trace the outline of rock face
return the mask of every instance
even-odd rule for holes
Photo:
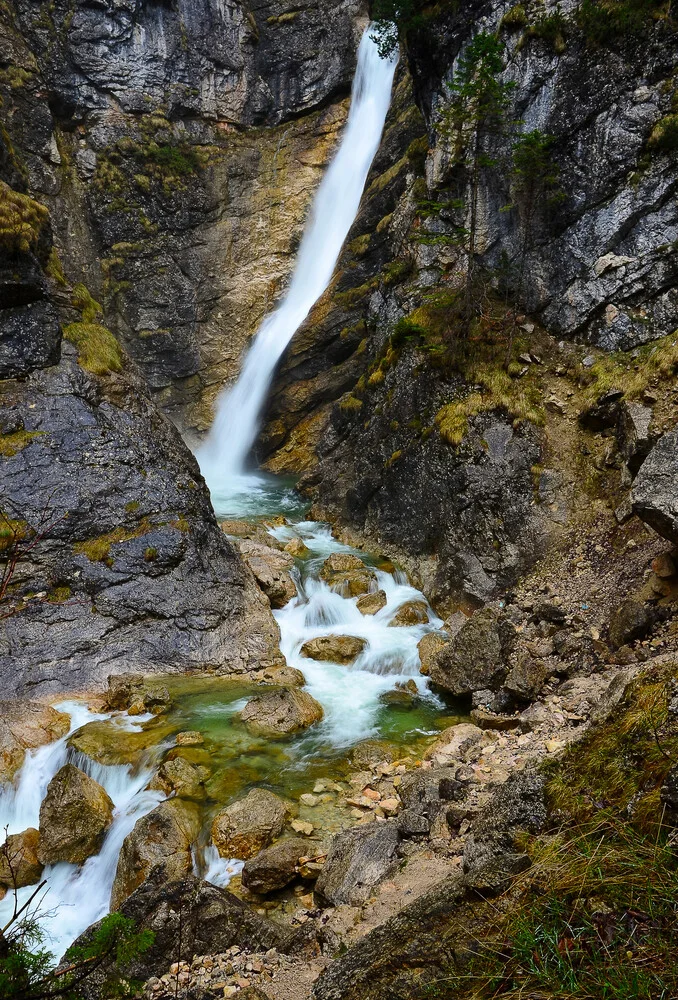
[[[250,540],[244,540],[238,543],[239,550],[258,583],[268,598],[273,608],[283,608],[297,593],[297,588],[289,573],[294,564],[293,556],[270,547],[262,545]]]
[[[678,480],[678,428],[663,435],[653,448],[641,467],[633,487],[632,498],[634,512],[661,535],[674,542],[678,542],[678,490],[676,484]]]
[[[103,788],[81,770],[70,764],[65,764],[49,782],[45,797],[40,808],[40,835],[38,856],[42,864],[54,864],[60,861],[80,864],[100,849],[105,834],[113,819],[113,803]]]
[[[169,708],[171,704],[171,698],[168,690],[165,686],[146,679],[140,674],[124,673],[116,676],[109,676],[106,696],[106,707],[113,710],[126,710],[132,715],[147,713],[158,714]]]
[[[270,844],[272,840],[281,834],[287,817],[287,809],[284,803],[274,794],[264,789],[256,788],[251,791],[243,798],[231,804],[217,814],[212,824],[212,840],[222,857],[248,859],[253,857]]]
[[[70,730],[70,720],[69,716],[48,706],[29,700],[0,701],[0,781],[10,782],[23,763],[26,750],[33,749],[63,737]]]
[[[43,869],[43,865],[38,856],[39,838],[39,831],[33,828],[29,828],[21,833],[8,836],[0,851],[0,884],[8,889],[15,889],[36,884],[40,879]]]
[[[371,889],[387,872],[394,859],[399,840],[399,833],[394,823],[388,823],[353,828],[345,831],[334,838],[325,863],[316,883],[316,894],[325,904],[336,905],[343,903],[357,904],[367,899]]]
[[[289,688],[253,697],[239,715],[251,732],[264,736],[287,735],[297,732],[322,720],[324,713],[322,707],[308,692],[295,688]]]
[[[125,838],[120,853],[111,894],[111,910],[119,909],[123,901],[140,886],[153,870],[159,869],[165,882],[176,881],[192,871],[191,847],[197,837],[200,827],[200,816],[198,806],[175,798],[162,803],[145,816],[139,819],[131,833]]]
[[[302,646],[300,651],[301,655],[316,660],[345,664],[353,662],[363,651],[367,645],[367,641],[361,638],[351,636],[329,635],[309,640]]]
[[[453,694],[459,696],[495,687],[502,683],[507,673],[507,660],[515,639],[515,631],[507,619],[493,608],[489,607],[474,613],[459,629],[435,656],[430,667],[430,677],[433,682]]]
[[[242,884],[251,892],[264,894],[281,889],[293,881],[299,871],[299,858],[308,856],[308,842],[300,838],[291,838],[283,840],[265,849],[245,863],[242,874]]]

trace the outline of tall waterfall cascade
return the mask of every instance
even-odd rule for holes
[[[305,230],[288,291],[277,309],[265,318],[252,343],[237,381],[219,400],[215,421],[207,439],[196,456],[217,505],[220,495],[229,494],[244,484],[246,461],[256,437],[260,415],[277,364],[291,340],[329,284],[344,241],[356,216],[369,170],[379,145],[390,100],[397,59],[382,59],[368,27],[360,42],[348,121],[339,147],[317,192]]]

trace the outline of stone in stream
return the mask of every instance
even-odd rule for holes
[[[420,673],[425,676],[429,676],[432,663],[436,655],[449,641],[449,636],[440,632],[429,632],[422,637],[418,644],[418,651],[420,659]]]
[[[282,833],[288,814],[288,810],[284,802],[270,791],[260,788],[254,788],[245,797],[232,803],[218,813],[213,820],[211,833],[213,842],[222,857],[229,858],[249,859],[256,855]]]
[[[428,623],[429,619],[427,607],[425,601],[409,601],[400,606],[394,617],[389,623],[389,627],[403,627]]]
[[[70,727],[70,719],[68,715],[36,701],[20,699],[8,701],[0,701],[0,783],[10,782],[23,764],[26,750],[37,748],[61,738],[66,735]]]
[[[392,822],[363,826],[357,826],[341,833],[334,837],[325,863],[316,883],[316,893],[322,903],[336,906],[343,903],[355,905],[365,901],[373,888],[386,874],[394,860],[400,837],[397,826]]]
[[[126,710],[133,715],[142,714],[146,712],[157,714],[167,710],[171,705],[171,697],[167,688],[158,682],[139,674],[131,673],[124,673],[117,675],[109,675],[108,680],[108,688],[105,695],[105,707],[110,710]]]
[[[312,639],[303,644],[300,651],[301,655],[315,660],[346,664],[351,663],[361,654],[368,644],[366,640],[358,637],[342,635],[328,635]]]
[[[38,849],[38,856],[42,864],[54,864],[61,861],[79,864],[99,851],[105,834],[112,822],[114,806],[106,791],[94,780],[72,764],[65,764],[54,776],[48,784],[46,794],[40,808],[39,821],[40,837]]]
[[[280,551],[268,545],[264,545],[254,541],[245,539],[237,542],[240,553],[252,572],[257,582],[268,598],[272,608],[283,608],[297,593],[297,589],[289,571],[294,566],[294,557],[289,553]]]
[[[240,714],[241,719],[252,733],[265,736],[287,735],[300,731],[321,720],[324,714],[322,707],[308,692],[295,688],[287,688],[255,696],[250,699]]]
[[[210,776],[210,768],[194,764],[179,755],[163,762],[155,776],[149,784],[150,788],[163,791],[168,796],[174,793],[180,798],[202,801],[206,796],[205,783]]]
[[[196,804],[175,798],[163,802],[146,815],[140,818],[123,842],[118,861],[111,896],[110,906],[113,911],[119,909],[123,901],[140,886],[152,870],[160,869],[166,882],[171,882],[191,872],[193,863],[191,849],[200,832],[200,811]]]
[[[300,537],[295,537],[288,542],[284,547],[284,551],[296,558],[307,558],[310,554],[310,550]]]
[[[40,879],[43,869],[43,865],[38,856],[39,832],[34,828],[29,828],[22,832],[8,836],[0,851],[0,885],[10,889],[16,889],[36,884]]]
[[[456,696],[468,695],[477,690],[493,689],[501,685],[508,671],[508,658],[515,642],[515,628],[504,614],[491,607],[485,607],[466,619],[433,658],[430,665],[430,678],[436,684]]]
[[[387,598],[383,589],[378,591],[365,594],[358,598],[356,606],[359,611],[364,615],[374,615],[385,607],[387,603]]]
[[[300,838],[290,838],[281,841],[261,851],[254,857],[246,861],[242,873],[242,885],[253,893],[264,894],[281,889],[294,880],[298,873],[299,859],[308,856],[308,842]]]
[[[156,724],[151,728],[140,730],[127,730],[108,720],[97,720],[86,724],[71,735],[68,741],[68,747],[83,754],[102,765],[136,764],[145,750],[155,746],[172,733],[172,725],[165,721]]]
[[[320,577],[328,583],[332,590],[351,597],[355,597],[368,594],[376,583],[376,575],[356,556],[350,553],[334,552],[324,562],[320,572]]]

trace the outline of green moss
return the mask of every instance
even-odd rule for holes
[[[389,287],[401,283],[404,279],[412,274],[414,270],[414,260],[410,257],[405,258],[400,258],[390,262],[383,267],[381,274],[382,281],[385,287]]]
[[[82,283],[78,283],[73,287],[72,298],[72,303],[74,307],[80,311],[84,323],[88,324],[95,323],[103,314],[102,306],[92,297],[86,286]]]
[[[527,26],[528,22],[528,17],[525,6],[521,3],[515,5],[503,15],[499,26],[510,31],[515,31]]]
[[[152,562],[156,560],[158,555],[158,550],[154,547],[147,547],[144,552],[144,560],[147,562]]]
[[[371,238],[371,234],[367,233],[352,240],[348,245],[348,249],[355,257],[361,257],[368,251]]]
[[[91,562],[102,562],[109,566],[113,566],[113,559],[110,553],[111,546],[140,537],[152,530],[153,526],[145,518],[134,527],[119,527],[110,532],[97,537],[76,543],[73,547],[74,553],[84,555]]]
[[[111,372],[119,372],[122,368],[122,353],[119,345],[112,333],[105,327],[95,323],[83,323],[71,323],[63,328],[63,335],[65,339],[75,344],[78,349],[78,362],[85,369],[96,375],[102,375]]]
[[[654,127],[648,141],[648,146],[654,153],[673,153],[678,152],[678,114],[672,114],[661,119]]]
[[[57,250],[53,247],[50,253],[45,270],[47,275],[60,286],[67,287],[68,283],[65,277],[60,259]]]
[[[339,402],[339,409],[344,412],[356,412],[362,409],[363,403],[361,400],[352,395],[348,395]]]
[[[27,446],[30,442],[45,433],[43,432],[30,432],[22,429],[8,434],[0,434],[0,456],[7,458],[13,457]]]
[[[125,506],[125,511],[129,513],[135,513],[139,508],[140,504],[136,501],[130,501]]]
[[[57,586],[52,589],[48,596],[48,601],[54,604],[63,603],[67,601],[71,598],[72,594],[70,587],[66,585]]]
[[[423,174],[429,149],[428,137],[424,135],[412,141],[406,151],[406,156],[412,166],[418,174]]]
[[[31,71],[16,65],[10,65],[0,70],[0,87],[5,86],[14,90],[23,88],[32,80],[35,74]]]
[[[28,253],[37,249],[40,239],[47,229],[49,216],[47,208],[28,196],[15,191],[4,182],[0,180],[0,246],[7,254]]]
[[[583,377],[586,395],[592,403],[604,393],[613,388],[622,388],[627,398],[632,399],[637,398],[650,385],[673,380],[678,372],[678,338],[675,334],[666,337],[642,346],[632,352],[618,352],[601,355]]]
[[[367,189],[367,195],[370,196],[380,192],[395,180],[399,174],[408,168],[410,164],[409,158],[405,155],[387,170],[375,178]]]

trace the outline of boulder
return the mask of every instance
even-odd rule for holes
[[[616,433],[618,448],[632,474],[635,475],[651,449],[653,438],[650,429],[653,413],[651,408],[638,403],[630,403],[625,400],[620,404],[617,422]]]
[[[159,723],[150,729],[128,730],[108,720],[97,720],[86,724],[69,737],[68,747],[85,755],[98,763],[109,766],[113,765],[137,763],[144,752],[172,733],[172,726],[168,723]]]
[[[160,869],[165,881],[172,882],[191,872],[193,863],[191,849],[200,832],[200,815],[198,806],[175,798],[161,803],[149,813],[139,819],[123,842],[119,857],[109,905],[113,911],[119,909],[123,901],[140,886],[154,869]]]
[[[389,626],[393,627],[410,626],[421,624],[427,624],[429,621],[428,611],[426,603],[422,601],[408,601],[399,607],[393,619],[389,622]]]
[[[292,555],[252,540],[245,539],[238,542],[238,547],[244,560],[252,572],[257,582],[268,598],[273,608],[282,608],[297,595],[297,588],[289,572],[295,563]]]
[[[111,710],[126,710],[133,715],[147,713],[158,714],[169,709],[172,700],[167,687],[152,679],[139,674],[129,673],[124,673],[119,675],[112,675],[108,677],[108,687],[105,697],[105,707]]]
[[[315,890],[322,903],[335,906],[342,903],[355,905],[365,901],[373,888],[386,874],[393,863],[400,838],[399,832],[394,821],[351,828],[337,835],[332,841],[324,867],[317,880]]]
[[[439,632],[429,632],[422,637],[418,644],[418,651],[420,659],[420,673],[426,676],[429,676],[432,663],[436,655],[448,642],[449,638],[446,634]]]
[[[631,597],[626,599],[618,609],[612,614],[609,624],[609,637],[612,644],[617,648],[644,637],[649,631],[652,626],[654,619],[653,611],[647,604]]]
[[[384,608],[387,602],[386,594],[382,589],[375,592],[365,594],[358,598],[356,606],[359,611],[364,615],[374,615]]]
[[[265,736],[286,735],[300,731],[321,720],[324,714],[322,706],[306,691],[296,688],[288,688],[259,695],[250,699],[240,714],[241,719],[252,733]]]
[[[518,654],[515,664],[506,677],[503,686],[512,694],[527,701],[536,697],[542,689],[546,680],[551,672],[544,660],[531,656],[527,651],[521,650]]]
[[[350,553],[334,552],[325,561],[320,572],[321,579],[325,580],[334,591],[353,597],[368,594],[376,581],[376,575],[356,556]]]
[[[353,662],[362,652],[368,644],[366,640],[358,637],[341,635],[329,635],[315,638],[304,643],[300,651],[301,655],[316,660],[345,664]]]
[[[264,952],[272,948],[284,953],[290,946],[293,935],[285,928],[260,916],[249,906],[227,891],[188,874],[179,881],[168,882],[162,867],[157,867],[149,876],[120,906],[120,913],[140,928],[148,928],[153,934],[153,942],[147,951],[129,963],[115,964],[115,953],[87,976],[80,987],[84,1000],[103,1000],[110,997],[110,978],[113,971],[116,983],[123,975],[126,979],[143,981],[166,973],[171,963],[181,960],[191,961],[194,955],[220,954],[235,946],[253,952]],[[76,948],[87,945],[100,925],[95,923],[76,940]]]
[[[232,803],[216,815],[213,821],[211,833],[213,842],[222,857],[249,860],[270,844],[272,840],[282,833],[288,813],[285,803],[271,792],[265,789],[255,788],[244,797]]]
[[[242,873],[242,884],[253,893],[264,894],[281,889],[293,881],[298,873],[299,858],[308,856],[308,842],[300,838],[290,838],[281,841],[261,851],[254,857],[246,861]]]
[[[634,513],[661,535],[673,542],[678,542],[678,427],[664,434],[654,446],[641,466],[634,484],[631,496]]]
[[[70,727],[70,718],[67,714],[35,701],[22,700],[0,701],[0,783],[10,782],[23,764],[26,750],[37,748],[61,738],[66,735]]]
[[[487,607],[476,612],[462,624],[450,640],[433,658],[430,668],[431,681],[456,696],[468,695],[477,690],[495,688],[501,685],[508,671],[508,657],[515,641],[515,629],[506,616],[492,607]]]
[[[480,743],[483,737],[482,731],[478,726],[468,723],[461,723],[447,728],[441,732],[433,745],[425,753],[425,759],[432,759],[441,766],[466,760],[468,752],[472,750]]]
[[[353,766],[360,769],[369,769],[383,762],[392,762],[395,758],[396,754],[391,746],[385,742],[374,740],[365,740],[357,745],[352,751],[350,755],[350,760]]]
[[[114,806],[106,791],[94,780],[72,764],[65,764],[54,776],[48,785],[45,797],[40,807],[39,822],[40,837],[38,849],[38,856],[42,864],[52,864],[62,861],[79,864],[99,851],[106,832],[112,823]]]
[[[429,831],[432,825],[440,815],[445,813],[450,803],[462,801],[468,795],[464,785],[454,777],[447,766],[412,771],[404,777],[398,789],[404,809],[398,819],[398,825],[404,836]]]
[[[293,556],[293,558],[306,558],[310,555],[310,551],[301,538],[295,537],[285,544],[283,551]]]
[[[176,756],[163,762],[150,784],[150,788],[159,790],[168,796],[173,793],[180,798],[195,800],[203,800],[206,796],[205,783],[210,776],[210,770],[206,767],[194,764],[181,756]]]
[[[247,676],[253,681],[260,684],[271,685],[283,687],[302,687],[307,683],[303,673],[298,669],[285,664],[281,666],[272,666],[250,671]]]
[[[0,884],[8,889],[16,889],[36,884],[40,879],[43,869],[43,865],[38,856],[39,832],[33,828],[29,828],[18,834],[9,835],[0,851]]]

